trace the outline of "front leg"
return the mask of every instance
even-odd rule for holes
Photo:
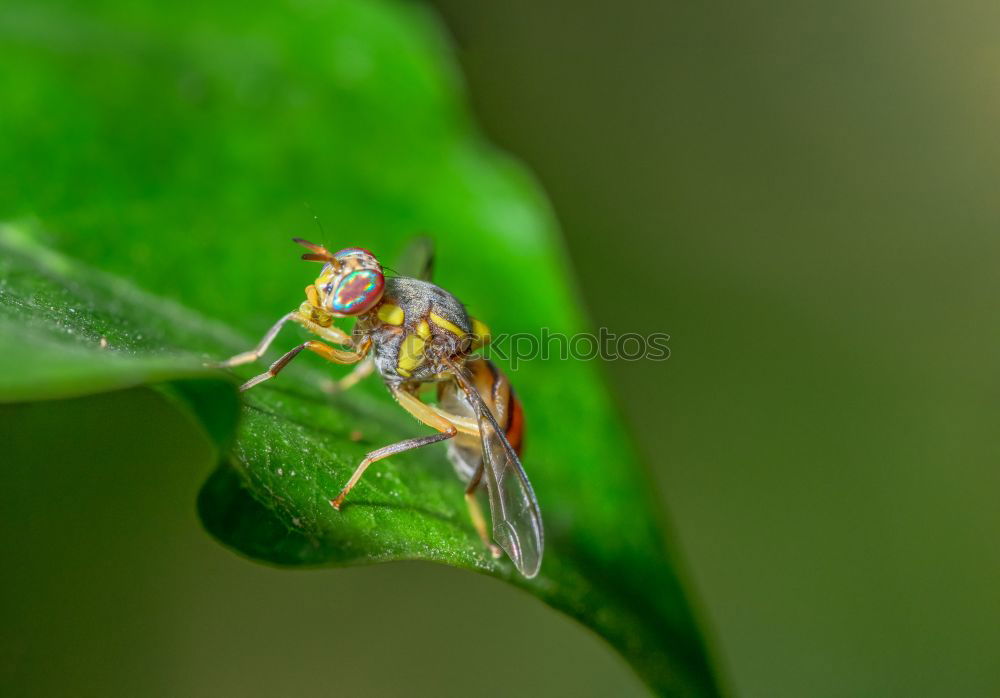
[[[294,318],[300,312],[296,310],[285,315],[274,324],[263,337],[254,349],[240,353],[220,363],[219,366],[225,368],[233,367],[256,361],[265,353],[285,323]]]
[[[267,371],[252,378],[240,386],[240,391],[244,392],[275,376],[293,360],[302,350],[306,349],[315,353],[331,362],[339,364],[353,364],[363,359],[368,350],[362,353],[338,349],[329,346],[318,340],[309,340],[289,351],[272,364]]]
[[[316,323],[300,308],[281,317],[266,333],[255,348],[238,354],[219,364],[221,368],[229,368],[257,361],[263,356],[282,328],[289,321],[293,321],[313,333],[334,344],[351,348],[355,347],[351,337],[341,329],[334,326],[325,327]]]
[[[292,313],[290,319],[312,333],[331,343],[347,347],[353,348],[355,345],[351,336],[335,325],[323,325],[318,323],[301,310],[295,313]]]

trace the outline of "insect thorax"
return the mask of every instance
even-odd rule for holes
[[[468,354],[472,343],[472,322],[462,303],[450,293],[431,283],[404,277],[387,278],[382,303],[362,318],[356,331],[370,338],[376,366],[383,378],[389,382],[418,381],[432,380],[445,369],[442,359]]]

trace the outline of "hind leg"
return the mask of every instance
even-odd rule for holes
[[[484,515],[476,495],[483,473],[484,464],[481,460],[465,491],[465,498],[470,517],[474,527],[483,543],[495,559],[502,557],[502,549],[493,542],[489,535]]]
[[[384,458],[452,438],[458,432],[453,428],[449,428],[441,433],[409,439],[369,452],[357,467],[349,480],[336,497],[330,502],[334,509],[339,511],[345,498],[357,483],[370,465]]]
[[[458,429],[445,418],[435,413],[409,392],[397,386],[389,386],[390,391],[400,404],[423,423],[437,430],[438,434],[404,440],[369,453],[356,468],[350,479],[340,492],[330,503],[335,509],[339,510],[346,496],[357,483],[371,464],[393,455],[452,438],[458,433]]]

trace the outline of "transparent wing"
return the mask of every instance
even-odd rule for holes
[[[400,257],[397,264],[397,271],[400,276],[408,277],[430,282],[433,275],[435,256],[435,250],[433,240],[426,236],[418,236],[409,242]]]
[[[494,541],[506,552],[518,570],[528,579],[537,575],[542,559],[544,543],[543,526],[537,500],[519,459],[493,415],[476,389],[470,376],[463,367],[448,361],[459,384],[476,414],[481,435],[485,478],[490,502]]]

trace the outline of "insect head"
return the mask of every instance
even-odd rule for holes
[[[385,283],[381,265],[371,252],[363,248],[351,247],[332,253],[321,246],[296,238],[295,241],[313,251],[302,256],[306,260],[323,262],[324,266],[314,284],[321,307],[335,317],[348,317],[361,315],[374,307],[383,295]]]

